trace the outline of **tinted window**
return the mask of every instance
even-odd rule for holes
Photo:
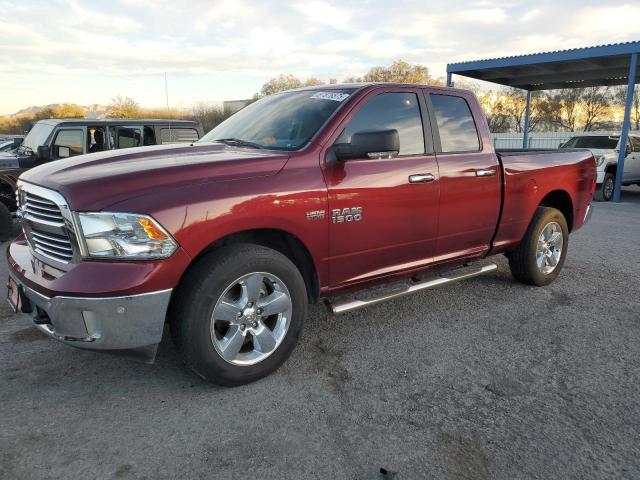
[[[440,138],[442,152],[457,152],[478,151],[480,147],[478,134],[473,117],[468,104],[463,98],[454,96],[430,94],[430,96],[437,122]]]
[[[117,149],[136,147],[141,145],[141,134],[140,129],[134,128],[118,127],[116,131],[116,136],[114,144]]]
[[[188,143],[197,141],[199,137],[198,136],[197,130],[189,128],[161,128],[161,144],[176,143]]]
[[[350,143],[352,134],[360,131],[397,129],[399,135],[400,145],[399,155],[423,154],[425,150],[424,143],[423,128],[417,96],[413,93],[385,93],[377,96],[368,101],[354,116],[338,139],[335,143]]]
[[[632,147],[632,151],[635,152],[640,152],[640,139],[639,137],[631,136],[629,138]]]
[[[83,150],[84,138],[82,130],[60,130],[57,135],[54,143],[53,156],[57,158],[65,158],[83,154]]]
[[[586,148],[609,149],[616,149],[618,142],[618,137],[604,136],[581,136],[577,137],[573,137],[562,146],[562,148]]]

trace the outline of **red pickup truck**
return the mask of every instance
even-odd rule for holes
[[[585,150],[495,152],[477,98],[463,90],[418,85],[362,84],[326,86],[289,91],[265,98],[236,113],[197,142],[183,146],[161,146],[97,153],[40,166],[21,175],[18,194],[23,233],[8,248],[10,303],[48,335],[76,347],[136,354],[152,362],[166,322],[188,367],[202,377],[221,384],[234,385],[253,381],[275,370],[290,355],[300,335],[308,305],[324,299],[335,314],[490,271],[496,264],[473,266],[473,262],[495,254],[506,254],[515,279],[531,285],[547,285],[557,277],[565,260],[570,234],[587,221],[596,175],[593,155]]]

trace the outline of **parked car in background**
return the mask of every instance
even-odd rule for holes
[[[7,140],[9,141],[0,142],[0,152],[5,152],[9,153],[15,151],[19,146],[22,141],[21,139],[16,139],[14,140]]]
[[[24,135],[8,134],[0,134],[0,143],[4,143],[9,141],[20,140],[24,138]]]
[[[0,241],[5,241],[11,229],[12,217],[17,208],[15,196],[17,179],[20,174],[35,166],[57,160],[91,153],[135,147],[161,145],[191,143],[196,141],[203,136],[202,128],[198,122],[181,120],[151,119],[126,120],[122,119],[99,120],[81,119],[49,119],[36,122],[17,148],[10,152],[0,152]]]
[[[152,361],[167,321],[186,365],[201,377],[230,386],[257,380],[275,370],[288,358],[300,336],[309,303],[325,298],[335,314],[495,270],[496,264],[470,265],[489,256],[505,253],[515,279],[539,287],[553,282],[563,267],[571,234],[587,221],[596,178],[593,155],[587,150],[495,152],[480,104],[471,92],[451,88],[397,84],[325,85],[285,92],[259,100],[234,114],[194,144],[109,152],[42,165],[21,176],[18,195],[24,233],[6,250],[9,269],[9,300],[16,310],[30,315],[34,325],[50,337],[80,348],[133,353]],[[375,284],[384,284],[376,292],[353,293]]]
[[[601,201],[608,201],[612,198],[614,189],[618,158],[620,135],[601,135],[586,134],[574,136],[565,143],[561,144],[561,148],[585,148],[590,150],[596,159],[597,173],[597,188],[595,194],[595,199]],[[629,134],[626,149],[622,185],[640,184],[640,134]]]

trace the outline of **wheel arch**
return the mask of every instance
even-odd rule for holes
[[[566,190],[555,190],[546,194],[539,203],[539,206],[555,208],[561,212],[562,212],[566,220],[570,232],[573,228],[574,212],[574,206],[572,198]]]
[[[214,241],[203,249],[199,253],[192,261],[182,276],[183,277],[205,256],[227,245],[243,243],[251,243],[274,249],[289,258],[302,274],[310,304],[318,301],[320,292],[318,272],[312,256],[306,245],[296,236],[284,230],[267,228],[260,228],[240,231],[228,234]]]
[[[608,164],[607,164],[604,171],[605,171],[605,174],[610,173],[614,175],[615,177],[617,170],[617,162],[612,162]]]
[[[15,193],[17,186],[15,177],[7,174],[0,174],[0,201],[5,204],[10,211],[15,211],[17,207],[15,197]]]

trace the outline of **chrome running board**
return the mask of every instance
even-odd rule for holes
[[[446,272],[439,273],[434,277],[421,281],[413,282],[401,289],[370,298],[362,299],[357,297],[347,300],[342,300],[335,302],[328,301],[327,303],[332,313],[339,314],[375,304],[388,300],[414,293],[420,291],[434,288],[443,285],[481,275],[497,269],[497,265],[493,263],[482,266],[475,266],[459,268]]]

